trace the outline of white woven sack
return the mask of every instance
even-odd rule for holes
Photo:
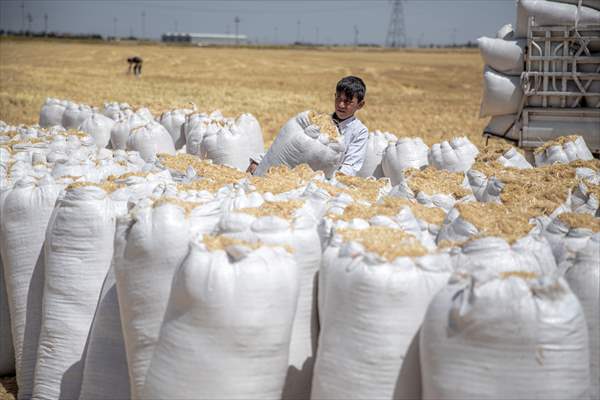
[[[569,258],[573,254],[585,247],[590,238],[596,233],[587,228],[572,227],[557,217],[551,220],[547,225],[542,233],[544,237],[548,240],[557,263],[560,264]]]
[[[262,130],[258,121],[255,116],[249,113],[244,113],[237,118],[232,129],[243,132],[247,139],[251,157],[257,156],[264,153],[264,140]]]
[[[75,103],[70,103],[66,108],[63,114],[61,124],[64,128],[69,129],[78,129],[82,122],[86,119],[92,114],[93,110],[88,106],[83,104],[79,105]]]
[[[288,220],[275,216],[256,217],[243,212],[234,212],[225,213],[217,229],[218,234],[251,242],[259,241],[268,245],[281,246],[289,246],[293,251],[293,256],[298,268],[299,290],[297,305],[297,310],[294,317],[289,348],[289,368],[286,375],[282,398],[289,399],[308,398],[310,394],[310,387],[316,353],[318,332],[317,323],[316,296],[316,275],[321,262],[321,244],[317,229],[317,221],[311,213],[307,205],[296,211],[293,219]]]
[[[600,11],[600,0],[582,0],[581,2],[583,6],[595,9]],[[561,3],[571,4],[575,5],[579,5],[579,0],[548,0],[551,1]]]
[[[73,188],[68,188],[57,202],[55,209],[49,222],[44,249],[44,289],[41,326],[34,382],[33,397],[38,399],[77,398],[81,387],[81,375],[83,366],[81,358],[97,304],[103,281],[111,262],[115,229],[115,214],[112,201],[105,190],[96,186],[84,186]]]
[[[500,275],[485,270],[480,274],[456,274],[449,285],[435,296],[426,314],[420,334],[420,357],[422,369],[423,399],[516,399],[533,398],[556,399],[578,399],[589,398],[589,366],[588,337],[584,315],[579,302],[562,278],[556,279],[548,276],[531,280],[508,274]]]
[[[111,137],[111,129],[116,122],[102,114],[94,112],[80,124],[79,130],[87,133],[93,138],[98,149],[104,148],[109,144]]]
[[[573,212],[590,214],[600,218],[600,200],[597,194],[591,191],[586,183],[587,182],[579,182],[576,188],[573,190],[571,198],[571,207]]]
[[[113,267],[111,267],[106,275],[86,345],[83,362],[83,370],[81,390],[79,400],[91,399],[89,400],[102,399],[110,400],[117,399],[127,399],[130,395],[130,387],[125,348],[119,310],[119,304]]]
[[[429,164],[428,157],[429,149],[421,138],[416,137],[414,138],[400,138],[394,143],[389,143],[384,153],[382,163],[382,168],[385,176],[391,179],[391,185],[397,185],[402,179],[402,171],[407,168],[412,168],[421,169]]]
[[[227,165],[245,171],[248,166],[251,156],[257,153],[255,149],[259,146],[252,142],[252,138],[248,136],[246,131],[235,126],[227,127],[220,127],[213,125],[203,133],[199,156],[204,159],[212,160],[214,164],[223,165]]]
[[[600,320],[598,316],[598,305],[600,301],[600,234],[597,233],[588,240],[586,245],[574,253],[566,265],[565,278],[574,294],[577,296],[582,306],[586,319],[589,334],[590,362],[591,392],[591,398],[596,399],[600,397]]]
[[[483,75],[483,94],[480,112],[480,117],[495,116],[500,115],[513,114],[517,112],[522,101],[523,93],[520,77],[513,77],[495,71],[486,65]]]
[[[144,107],[142,107],[135,111],[135,115],[136,114],[148,122],[155,122],[155,119],[152,113],[148,108]]]
[[[580,135],[574,141],[568,141],[561,145],[558,144],[550,146],[541,151],[535,151],[534,154],[535,162],[536,166],[550,165],[556,163],[568,163],[577,160],[592,160],[593,156],[586,144],[584,139]]]
[[[550,275],[556,273],[557,268],[549,245],[545,239],[534,235],[529,235],[510,245],[505,239],[498,237],[484,237],[469,241],[461,246],[459,250],[453,253],[452,261],[456,270],[461,271],[466,271],[470,273],[487,270],[495,273],[508,272],[515,270],[524,271],[539,274],[546,274]]]
[[[11,323],[8,300],[4,276],[4,269],[2,260],[0,257],[0,375],[12,375],[15,371],[15,355],[11,330]]]
[[[492,116],[484,129],[484,132],[488,132],[496,135],[497,136],[502,136],[508,139],[517,139],[514,133],[513,129],[515,122],[517,118],[517,114],[508,114],[504,115]]]
[[[480,37],[477,41],[481,56],[484,63],[492,68],[496,71],[509,75],[518,76],[524,71],[524,49],[527,43],[525,39],[511,40],[484,37]]]
[[[63,124],[62,123],[62,118],[66,108],[66,104],[60,100],[51,98],[47,98],[44,104],[41,109],[39,119],[39,125],[44,128]]]
[[[125,150],[127,147],[127,142],[132,130],[143,126],[148,122],[138,114],[132,113],[132,114],[119,119],[115,123],[112,128],[110,134],[110,139],[111,147],[116,150],[119,149]]]
[[[141,127],[133,129],[127,140],[127,150],[131,150],[138,151],[143,159],[147,162],[151,161],[160,153],[175,155],[175,149],[173,141],[167,130],[160,124],[154,121],[152,121]]]
[[[536,25],[540,26],[551,25],[574,25],[577,20],[579,25],[587,25],[600,24],[600,11],[586,7],[579,8],[574,5],[542,0],[517,0],[517,17],[515,31],[517,37],[527,37],[528,18],[533,15]]]
[[[280,398],[288,364],[288,349],[298,293],[297,269],[293,257],[282,248],[271,248],[264,246],[253,251],[242,245],[231,246],[224,250],[208,251],[205,245],[193,241],[189,254],[173,279],[173,286],[159,340],[144,388],[144,398],[215,399],[257,399]],[[177,381],[176,388],[169,383]]]
[[[418,357],[417,334],[429,302],[436,292],[444,286],[451,272],[450,258],[448,254],[433,254],[415,258],[401,257],[392,262],[387,262],[377,256],[368,254],[357,242],[339,243],[339,237],[334,236],[333,242],[327,250],[319,276],[320,318],[321,330],[311,399],[420,398],[420,369]]]
[[[332,140],[309,121],[308,115],[309,111],[305,111],[290,119],[280,131],[269,149],[256,169],[255,175],[261,176],[265,174],[270,167],[283,164],[291,168],[306,163],[315,171],[323,171],[326,177],[330,178],[340,165],[345,151],[345,147],[341,136],[336,140]]]
[[[386,149],[391,142],[397,141],[397,137],[389,132],[382,132],[377,130],[373,132],[369,132],[369,134],[364,162],[361,168],[357,174],[360,177],[371,177],[380,178],[384,176],[384,172],[382,162]]]
[[[521,169],[529,169],[533,167],[526,159],[523,154],[520,153],[516,148],[512,147],[499,157],[497,160],[499,163],[506,167],[509,167]]]
[[[430,195],[423,192],[422,191],[415,194],[409,185],[407,179],[402,174],[402,178],[397,186],[394,186],[389,195],[392,196],[404,198],[415,201],[428,207],[434,207],[441,208],[447,212],[452,208],[456,202],[466,202],[475,201],[475,197],[470,194],[459,199],[454,198],[453,194],[438,193]],[[470,186],[466,177],[462,185],[466,188]]]
[[[181,148],[185,145],[185,135],[182,134],[182,125],[184,124],[187,115],[192,113],[195,110],[185,109],[173,109],[162,114],[159,119],[160,124],[168,131],[172,138],[174,145],[177,150]]]
[[[129,217],[118,219],[115,237],[114,265],[117,291],[131,387],[131,398],[140,399],[141,392],[152,357],[169,296],[171,281],[175,270],[182,262],[188,251],[189,233],[189,221],[183,208],[175,204],[168,202],[155,207],[147,202],[142,202],[130,212]]]
[[[16,362],[16,375],[19,388],[19,399],[31,398],[33,387],[33,378],[37,355],[38,340],[40,332],[44,278],[43,265],[43,247],[47,226],[62,186],[55,184],[51,178],[47,177],[38,181],[33,178],[25,178],[17,182],[13,188],[6,193],[1,207],[0,230],[0,249],[4,265],[5,281],[9,302],[12,325],[12,331]]]
[[[478,148],[465,137],[456,137],[448,141],[444,141],[432,145],[429,155],[429,164],[438,169],[444,169],[453,172],[466,172],[474,162],[476,157],[479,152]]]
[[[496,34],[496,38],[500,39],[509,40],[513,39],[514,33],[514,32],[512,24],[505,24],[498,30]]]

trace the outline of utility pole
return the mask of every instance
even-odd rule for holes
[[[142,39],[145,38],[146,34],[145,27],[145,20],[146,14],[145,10],[141,12],[142,24]]]
[[[174,23],[175,32],[178,33],[179,33],[178,24],[178,20],[175,20]]]
[[[456,47],[456,36],[457,30],[458,29],[454,28],[452,30],[452,43],[453,47]]]
[[[32,17],[31,13],[29,13],[27,14],[28,28],[28,32],[31,32],[31,26],[33,21],[33,17]]]
[[[22,25],[21,29],[23,33],[25,30],[25,4],[24,0],[23,0],[20,7],[21,7],[22,13]]]
[[[299,43],[300,43],[301,31],[301,22],[299,19],[297,22],[297,35],[296,42]]]
[[[44,30],[45,36],[47,35],[48,31],[48,15],[46,12],[44,15]]]
[[[133,29],[131,25],[130,24],[129,31],[129,37],[132,38],[133,38],[134,34],[133,33]]]
[[[278,42],[278,27],[276,27],[278,26],[274,27],[274,41],[273,39],[274,44],[277,44]]]
[[[386,38],[386,47],[398,48],[401,47],[406,47],[407,41],[404,18],[403,0],[393,0],[392,10]]]
[[[315,44],[318,45],[319,45],[319,28],[318,25],[315,29],[316,33],[315,31],[316,37]]]
[[[354,25],[354,46],[357,47],[358,47],[359,39],[359,31],[357,25]]]
[[[117,17],[114,17],[113,20],[113,38],[116,39],[117,35],[117,24],[118,20]]]
[[[235,41],[236,45],[239,45],[239,24],[241,21],[239,17],[237,15],[234,19],[235,27]]]

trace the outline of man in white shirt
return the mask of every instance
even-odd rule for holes
[[[347,76],[340,80],[336,86],[335,103],[335,111],[331,116],[341,134],[344,136],[344,142],[346,149],[339,171],[344,174],[354,176],[358,173],[364,162],[367,147],[368,137],[368,129],[354,114],[363,107],[365,103],[366,87],[362,79],[355,76]]]
[[[332,118],[338,129],[344,138],[345,152],[339,172],[346,175],[355,176],[359,171],[363,165],[366,154],[368,138],[368,129],[354,114],[363,107],[365,103],[366,87],[362,79],[355,76],[348,76],[341,79],[336,86],[335,100],[334,104],[335,110],[332,114]],[[262,158],[262,154],[252,158],[249,166],[247,172],[254,173],[255,169]]]

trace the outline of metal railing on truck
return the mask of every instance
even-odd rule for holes
[[[500,137],[515,142],[519,147],[529,150],[557,137],[571,134],[582,135],[593,154],[600,155],[600,25],[537,26],[533,17],[529,17],[527,44],[524,55],[525,69],[521,76],[521,84],[523,91],[523,97],[513,124],[504,133],[483,132],[486,137]]]

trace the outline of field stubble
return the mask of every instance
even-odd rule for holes
[[[368,86],[367,105],[357,114],[370,130],[386,130],[401,136],[421,136],[428,145],[457,135],[466,135],[476,143],[481,143],[481,133],[486,121],[478,118],[481,90],[481,72],[483,65],[477,51],[386,51],[374,49],[314,49],[205,48],[153,45],[68,42],[52,40],[22,40],[0,39],[0,119],[12,124],[37,122],[39,111],[46,97],[55,97],[100,106],[107,101],[126,102],[135,106],[147,106],[155,113],[195,103],[200,111],[220,110],[229,117],[246,111],[254,114],[261,123],[268,144],[283,124],[293,115],[308,108],[332,112],[335,83],[343,76],[351,74],[361,76]],[[126,57],[139,54],[144,60],[143,75],[140,80],[126,74]]]

